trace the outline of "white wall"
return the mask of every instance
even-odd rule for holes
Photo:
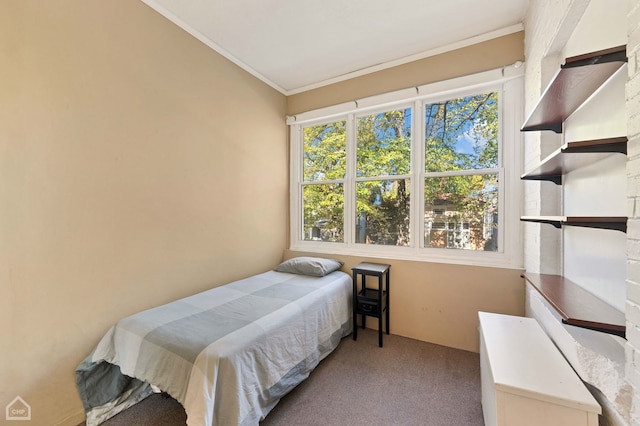
[[[628,67],[628,79],[626,87],[626,107],[628,144],[627,183],[627,213],[629,217],[629,222],[627,250],[627,331],[626,364],[626,377],[632,386],[631,401],[632,405],[631,416],[632,424],[640,424],[640,203],[640,66],[640,1],[628,1],[627,27],[628,41],[627,45]]]
[[[525,22],[526,87],[527,113],[566,57],[582,54],[626,44],[627,2],[600,0],[532,0]],[[525,266],[528,271],[561,274],[578,282],[623,311],[626,301],[625,285],[626,235],[616,231],[570,228],[558,230],[548,226],[527,224],[525,228]],[[632,416],[631,391],[625,372],[625,341],[614,336],[561,324],[559,316],[537,292],[527,287],[526,315],[536,317],[582,379],[586,382],[603,407],[602,424],[630,424]],[[527,184],[525,198],[526,214],[582,215],[597,214],[626,215],[626,158],[620,155],[566,176],[562,188],[547,182]],[[534,164],[565,142],[586,139],[625,135],[624,98],[625,73],[621,72],[617,80],[588,107],[577,113],[566,122],[564,135],[556,135],[551,132],[532,132],[526,135],[525,164]],[[552,211],[544,211],[546,205],[551,206]]]

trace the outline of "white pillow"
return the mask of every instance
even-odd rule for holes
[[[276,267],[274,271],[305,275],[321,277],[341,268],[344,263],[334,259],[310,257],[296,257],[283,262]]]

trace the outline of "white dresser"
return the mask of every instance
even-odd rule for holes
[[[567,426],[597,426],[601,408],[597,402],[574,371],[534,318],[530,318],[479,312],[480,326],[480,350],[482,393],[482,403],[485,426],[538,426],[542,425]]]

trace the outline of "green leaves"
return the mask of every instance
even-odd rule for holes
[[[304,143],[303,175],[305,181],[313,181],[343,179],[346,174],[346,123],[343,121],[334,123],[304,128],[304,133],[303,137]]]
[[[410,179],[396,179],[386,180],[356,182],[356,211],[357,215],[356,224],[356,243],[406,246],[410,245]]]
[[[357,147],[356,176],[361,177],[371,177],[409,174],[411,170],[411,109],[407,108],[403,110],[394,110],[382,113],[359,117],[357,123]]]
[[[431,172],[492,168],[498,167],[498,96],[497,91],[485,94],[463,97],[425,105],[425,172]]]

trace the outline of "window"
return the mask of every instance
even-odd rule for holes
[[[356,188],[356,226],[355,242],[359,244],[372,244],[398,246],[410,246],[410,230],[409,226],[410,208],[411,160],[411,142],[412,108],[404,108],[375,113],[357,117],[355,182]]]
[[[394,104],[386,94],[384,106],[376,106],[376,98],[336,107],[323,119],[321,111],[302,114],[291,121],[291,249],[397,258],[485,264],[520,265],[522,255],[518,254],[520,189],[517,174],[519,170],[519,128],[522,106],[520,75],[504,77],[502,71],[500,77],[491,81],[486,73],[474,79],[476,83],[465,88],[462,80],[446,82],[448,90],[436,91],[444,85],[420,87],[410,98],[398,95]]]
[[[494,251],[498,250],[497,236],[499,207],[498,192],[499,160],[498,156],[499,96],[497,90],[473,95],[449,99],[425,104],[424,128],[425,160],[424,201],[426,211],[432,210],[433,214],[425,214],[424,247]],[[443,220],[443,215],[449,225],[445,232],[432,225],[434,221]]]
[[[344,183],[346,175],[346,145],[345,120],[321,125],[305,127],[303,131],[303,166],[302,198],[304,222],[303,240],[340,242],[344,242]]]

